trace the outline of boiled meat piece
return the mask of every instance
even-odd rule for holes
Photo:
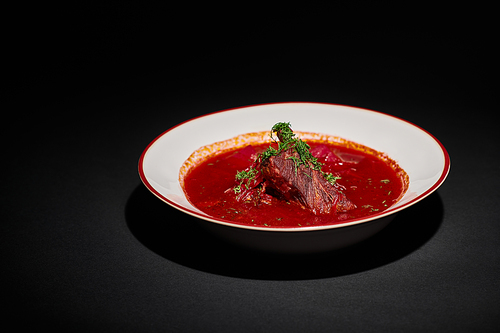
[[[300,157],[295,148],[290,148],[277,155],[264,160],[262,164],[262,176],[267,181],[268,190],[271,189],[284,200],[295,201],[308,208],[315,214],[327,214],[333,212],[339,213],[348,211],[356,207],[346,196],[325,179],[320,170],[315,170],[312,163],[304,164],[296,164]]]

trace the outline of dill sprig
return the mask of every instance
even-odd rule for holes
[[[278,149],[276,149],[271,145],[262,153],[257,156],[254,164],[259,164],[271,157],[275,156],[288,149],[293,148],[297,151],[299,158],[292,156],[288,158],[294,161],[296,173],[301,164],[308,168],[319,171],[327,181],[333,185],[339,177],[335,177],[330,173],[326,173],[321,170],[322,166],[322,163],[310,153],[310,146],[295,135],[291,128],[290,122],[278,122],[272,128],[270,134],[271,140],[278,145]],[[235,188],[235,192],[239,193],[244,182],[247,181],[247,190],[248,188],[248,182],[257,176],[258,170],[253,167],[246,171],[241,171],[236,174],[236,179],[240,180],[240,184]],[[276,132],[276,138],[274,135]]]
[[[238,180],[240,180],[240,183],[234,188],[234,192],[236,193],[240,193],[241,192],[241,188],[246,180],[245,188],[249,189],[249,182],[257,176],[258,171],[254,168],[250,168],[248,171],[243,170],[243,171],[238,171],[235,177]]]
[[[271,138],[276,142],[272,134],[275,133],[280,141],[278,146],[278,150],[271,148],[271,152],[264,153],[264,155],[276,155],[287,149],[294,147],[298,154],[300,159],[292,156],[288,158],[294,160],[296,173],[301,164],[308,168],[310,167],[314,170],[321,172],[324,178],[333,185],[339,177],[334,176],[333,174],[321,171],[322,163],[310,153],[310,146],[295,135],[292,130],[289,122],[281,122],[274,125],[271,130]]]

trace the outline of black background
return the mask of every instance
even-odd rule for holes
[[[3,325],[14,324],[16,328],[50,328],[56,331],[156,332],[161,331],[273,332],[414,331],[493,332],[499,330],[500,227],[497,110],[497,42],[491,8],[402,5],[398,3],[335,2],[315,7],[298,6],[188,4],[181,6],[164,3],[105,2],[76,5],[19,5],[6,11],[3,46],[4,60],[2,190],[0,241]],[[350,250],[305,257],[289,257],[252,253],[221,242],[199,226],[194,219],[160,202],[141,185],[136,168],[141,151],[159,134],[178,123],[203,114],[246,105],[287,101],[305,101],[344,104],[376,110],[403,118],[431,132],[445,145],[451,157],[451,173],[442,187],[430,197],[403,212],[380,234]]]

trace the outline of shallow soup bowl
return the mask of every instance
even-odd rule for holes
[[[156,197],[175,208],[198,219],[203,226],[232,243],[257,250],[287,253],[306,253],[328,251],[352,245],[372,236],[389,224],[396,214],[430,195],[446,180],[450,167],[450,158],[443,145],[433,136],[423,129],[402,119],[378,112],[349,106],[317,103],[300,103],[292,102],[249,106],[207,114],[182,123],[162,133],[147,146],[139,159],[139,174],[143,183]],[[183,176],[190,165],[185,163],[196,151],[200,152],[197,158],[202,159],[204,154],[214,153],[200,148],[210,146],[213,150],[226,149],[228,144],[239,145],[245,144],[243,134],[268,131],[277,122],[290,122],[294,131],[315,133],[337,137],[360,144],[384,153],[397,163],[408,175],[408,188],[399,201],[386,210],[361,218],[352,219],[333,224],[287,228],[253,226],[233,223],[227,220],[210,216],[191,205],[182,188]]]

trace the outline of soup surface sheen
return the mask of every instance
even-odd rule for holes
[[[394,163],[371,149],[355,149],[329,142],[305,141],[310,145],[312,151],[321,152],[317,160],[323,164],[322,170],[338,177],[337,183],[343,187],[342,192],[358,207],[348,212],[317,215],[295,203],[275,199],[271,204],[263,203],[256,205],[250,202],[238,201],[232,188],[236,185],[235,178],[236,173],[249,167],[258,154],[269,148],[269,143],[259,143],[248,145],[239,149],[215,153],[189,169],[183,179],[183,188],[189,201],[196,207],[208,215],[241,224],[254,226],[291,228],[340,223],[350,219],[365,217],[385,210],[397,202],[403,195],[407,187],[407,177],[405,172]]]

